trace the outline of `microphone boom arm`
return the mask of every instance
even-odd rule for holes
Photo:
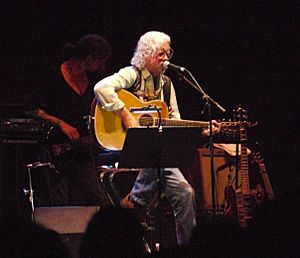
[[[193,80],[197,83],[195,84],[191,81],[185,76],[182,74],[179,76],[182,78],[191,86],[203,95],[203,97],[202,98],[206,100],[208,103],[208,101],[212,103],[222,112],[226,112],[226,110],[218,103],[207,94],[203,91],[202,87],[199,85],[190,72],[186,69],[185,69],[193,79]]]

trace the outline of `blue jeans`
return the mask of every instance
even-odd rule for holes
[[[184,245],[188,243],[191,237],[193,230],[196,225],[195,199],[194,190],[184,177],[180,170],[177,168],[165,168],[161,170],[160,182],[161,184],[161,190],[165,195],[173,209],[176,227],[177,237],[177,241],[179,245]],[[157,169],[142,169],[138,175],[132,190],[131,193],[131,198],[136,202],[144,207],[148,208],[153,195],[157,188],[158,184],[157,177],[158,179],[158,173]]]

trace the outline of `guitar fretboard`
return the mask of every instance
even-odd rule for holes
[[[210,124],[208,122],[200,121],[186,120],[168,119],[161,119],[161,122],[163,126],[175,126],[173,127],[179,126],[202,127],[206,127]],[[155,125],[159,125],[158,124],[160,120],[157,117],[155,120]]]
[[[239,223],[242,228],[246,228],[248,219],[250,218],[250,212],[251,201],[250,203],[251,196],[249,182],[248,163],[247,146],[246,148],[247,134],[245,125],[242,121],[240,124],[240,132],[241,150],[241,154],[240,158],[241,166],[240,172],[241,178],[241,186],[239,190],[237,192],[237,206],[239,221]]]
[[[263,160],[259,160],[257,161],[259,165],[260,171],[262,175],[263,180],[267,194],[269,200],[271,201],[275,200],[275,195],[272,188],[271,183],[269,179],[269,177],[264,163]]]

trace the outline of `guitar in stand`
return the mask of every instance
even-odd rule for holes
[[[255,188],[251,190],[251,192],[255,200],[257,208],[261,207],[264,202],[266,198],[266,195],[263,185],[259,184],[257,184]]]
[[[275,195],[272,188],[267,172],[264,162],[259,152],[252,152],[252,156],[254,160],[254,162],[258,164],[260,168],[260,172],[262,176],[263,180],[264,186],[261,184],[257,184],[254,189],[251,189],[251,194],[254,198],[255,200],[256,208],[258,208],[262,206],[265,202],[266,201],[274,201],[275,199]],[[237,209],[235,191],[232,185],[230,184],[225,187],[224,193],[225,192],[226,205],[224,215],[229,218],[236,218],[237,216]]]
[[[253,196],[250,189],[249,176],[249,169],[247,148],[246,144],[247,140],[247,123],[245,120],[247,117],[246,111],[242,107],[238,106],[236,109],[237,116],[239,120],[240,129],[239,127],[241,152],[240,157],[240,169],[239,173],[241,178],[241,184],[235,191],[232,185],[227,186],[225,189],[225,196],[227,200],[228,204],[225,212],[225,216],[232,218],[237,217],[239,224],[242,229],[246,228],[252,217],[251,212],[252,202]]]
[[[226,202],[227,203],[225,209],[224,216],[228,218],[235,219],[237,216],[237,209],[236,200],[235,191],[232,185],[229,185],[225,187],[224,191]]]
[[[267,194],[267,200],[272,201],[276,200],[275,199],[275,195],[272,187],[271,184],[267,171],[264,161],[260,152],[253,152],[253,156],[252,154],[254,160],[258,165],[261,173],[264,185],[266,194]]]

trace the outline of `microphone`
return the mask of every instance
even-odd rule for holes
[[[173,64],[168,61],[164,61],[163,64],[164,69],[168,69],[166,68],[172,69],[174,70],[183,72],[186,71],[186,68]]]

